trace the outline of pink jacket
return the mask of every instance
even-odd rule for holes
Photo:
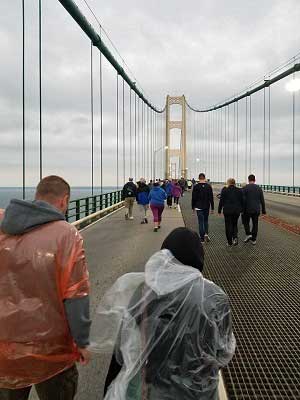
[[[175,184],[177,185],[172,185],[172,192],[171,192],[173,197],[177,198],[181,197],[182,191],[181,186],[180,188],[179,184]]]

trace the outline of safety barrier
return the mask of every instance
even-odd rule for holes
[[[78,199],[70,201],[69,207],[66,216],[66,221],[71,222],[77,221],[96,213],[100,211],[103,211],[115,205],[122,203],[122,191],[113,191],[115,192],[106,193]]]

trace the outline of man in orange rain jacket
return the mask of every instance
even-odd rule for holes
[[[76,394],[78,375],[75,362],[79,361],[84,364],[89,363],[90,355],[88,350],[90,322],[89,313],[89,283],[82,238],[76,228],[64,221],[70,195],[70,186],[62,178],[55,176],[44,177],[38,185],[34,201],[12,200],[0,220],[0,400],[26,400],[29,396],[31,387],[34,383],[40,399],[57,399],[72,400]]]

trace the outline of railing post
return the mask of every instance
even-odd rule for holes
[[[93,199],[93,212],[94,214],[97,210],[97,196],[94,196]]]
[[[105,208],[108,208],[109,207],[108,203],[109,204],[108,198],[108,194],[107,193],[104,195],[105,199]]]
[[[113,193],[110,193],[110,201],[109,206],[112,206],[113,204]]]
[[[89,198],[86,198],[85,201],[85,216],[88,216],[89,214]]]
[[[66,222],[69,222],[69,210],[68,208],[65,214]]]
[[[80,219],[80,200],[76,200],[76,221]]]

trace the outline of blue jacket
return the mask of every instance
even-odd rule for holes
[[[145,205],[149,204],[149,194],[150,190],[148,186],[144,183],[139,183],[138,186],[137,190],[137,194],[136,199],[138,204]]]
[[[170,182],[166,185],[165,190],[167,194],[167,196],[171,196],[172,194],[172,185]]]
[[[161,188],[158,186],[154,186],[152,190],[150,191],[149,198],[150,204],[157,205],[164,205],[164,200],[166,200],[167,196],[166,192]]]

